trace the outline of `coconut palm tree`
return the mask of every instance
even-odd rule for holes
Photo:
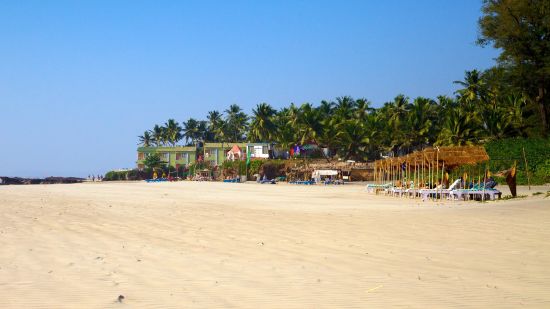
[[[363,98],[361,99],[356,100],[354,115],[357,119],[365,119],[367,114],[371,113],[374,109],[370,107],[371,103],[366,99]]]
[[[512,125],[513,132],[509,132],[509,136],[517,136],[526,137],[529,135],[529,131],[532,125],[528,123],[527,118],[524,112],[527,105],[527,98],[523,96],[515,94],[510,94],[504,98],[507,115],[509,120]]]
[[[320,123],[321,129],[317,136],[317,139],[321,147],[327,148],[329,153],[325,157],[329,162],[338,144],[340,143],[340,139],[339,135],[340,133],[339,129],[340,125],[340,120],[336,117],[325,116],[321,118]]]
[[[208,122],[203,120],[202,120],[198,122],[197,130],[197,134],[196,139],[201,142],[205,142],[208,137],[210,134],[209,130],[208,129]]]
[[[370,141],[367,135],[365,124],[357,119],[349,119],[341,122],[339,126],[339,134],[338,136],[340,140],[339,150],[344,160],[352,159],[362,161],[366,155],[366,146]]]
[[[394,98],[394,100],[385,104],[382,113],[384,113],[390,129],[393,131],[389,134],[391,147],[393,152],[403,152],[403,148],[410,145],[409,141],[406,137],[406,132],[408,131],[406,119],[410,109],[409,99],[401,94]]]
[[[152,138],[153,142],[157,147],[163,145],[164,137],[164,131],[162,127],[158,125],[155,125],[152,131]]]
[[[434,124],[437,120],[438,115],[437,114],[436,104],[433,100],[421,97],[417,97],[410,106],[409,112],[407,116],[407,127],[409,128],[406,135],[413,149],[435,142],[434,132],[436,127]]]
[[[173,146],[180,140],[182,139],[182,129],[180,125],[173,119],[169,119],[164,125],[166,137],[168,142]]]
[[[335,103],[330,101],[322,100],[318,108],[319,111],[323,117],[328,117],[332,116],[334,111]]]
[[[304,103],[299,109],[296,121],[296,127],[298,142],[301,144],[305,144],[311,142],[318,144],[317,139],[322,129],[320,121],[320,114],[318,110],[314,108],[310,103]]]
[[[478,124],[474,116],[463,109],[457,108],[448,110],[448,111],[442,125],[442,129],[439,135],[436,143],[437,145],[452,146],[459,146],[477,144],[480,140],[480,132]]]
[[[151,132],[148,130],[144,132],[143,135],[139,136],[139,144],[143,146],[144,147],[150,147],[153,142],[152,135],[151,137]]]
[[[209,135],[207,138],[208,141],[219,141],[219,139],[218,138],[221,132],[220,132],[224,124],[224,119],[223,121],[222,115],[219,111],[213,110],[215,111],[209,111],[207,116],[208,122],[208,127]]]
[[[352,113],[356,106],[356,103],[354,99],[348,96],[343,96],[345,97],[337,97],[336,100],[335,114],[339,117],[343,119],[347,119],[350,118]]]
[[[233,104],[225,111],[226,115],[226,121],[228,126],[229,134],[233,141],[238,142],[243,140],[243,136],[247,129],[248,125],[248,117],[237,104]]]
[[[253,115],[251,119],[250,128],[248,138],[251,141],[268,141],[272,139],[275,132],[275,125],[273,122],[273,118],[276,112],[268,103],[262,103],[257,105],[255,109],[252,110]]]
[[[291,125],[291,113],[289,108],[283,108],[274,116],[273,120],[275,127],[274,141],[282,148],[287,150],[296,143],[295,129]]]
[[[198,133],[199,127],[198,129],[199,124],[197,120],[193,118],[189,118],[187,121],[183,122],[183,136],[186,140],[187,143],[191,142],[195,144],[196,145],[198,137]]]
[[[465,74],[464,81],[454,81],[453,83],[461,85],[463,88],[456,91],[460,96],[469,101],[473,102],[481,98],[485,95],[485,83],[480,72],[475,69],[471,71],[466,71]]]

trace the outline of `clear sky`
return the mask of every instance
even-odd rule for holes
[[[462,79],[465,70],[487,68],[493,65],[497,50],[475,46],[481,2],[472,0],[454,1],[335,1],[134,1],[0,1],[0,175],[33,177],[56,176],[84,176],[106,172],[111,169],[135,166],[137,137],[156,123],[162,124],[170,117],[182,122],[190,117],[204,118],[209,110],[223,110],[232,103],[237,103],[248,112],[258,103],[267,102],[278,108],[290,103],[317,102],[345,95],[368,98],[377,107],[401,93],[412,98],[418,96],[434,97],[441,94],[452,95],[456,88],[452,81]]]

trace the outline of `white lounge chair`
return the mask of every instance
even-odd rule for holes
[[[457,179],[446,189],[441,188],[437,189],[420,189],[419,192],[422,197],[423,202],[424,201],[428,199],[429,195],[433,194],[438,195],[436,194],[441,194],[443,198],[443,196],[447,196],[447,197],[451,195],[451,191],[455,190],[455,189],[461,181],[461,179]]]

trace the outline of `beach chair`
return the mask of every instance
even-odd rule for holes
[[[451,192],[456,189],[456,188],[461,181],[461,179],[457,179],[446,189],[441,188],[437,189],[421,189],[420,188],[419,193],[421,196],[423,201],[427,200],[429,196],[433,195],[437,197],[437,195],[441,195],[442,199],[443,197],[447,198],[451,196]]]
[[[471,189],[461,189],[453,190],[451,194],[453,199],[462,200],[476,199],[483,200],[495,200],[496,198],[501,199],[502,192],[496,189],[492,188],[485,188],[484,190],[482,186],[477,186]]]
[[[367,184],[366,187],[366,191],[369,193],[376,193],[385,189],[389,189],[390,188],[392,184],[390,183],[386,183],[388,184]]]

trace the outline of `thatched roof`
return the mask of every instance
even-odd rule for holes
[[[444,164],[446,167],[451,168],[463,165],[472,164],[488,161],[489,157],[483,146],[448,146],[444,147],[429,148],[422,150],[413,152],[413,153],[403,156],[378,160],[374,163],[376,167],[381,168],[404,163],[411,164],[422,164],[422,162],[432,164],[436,164],[440,166]]]

